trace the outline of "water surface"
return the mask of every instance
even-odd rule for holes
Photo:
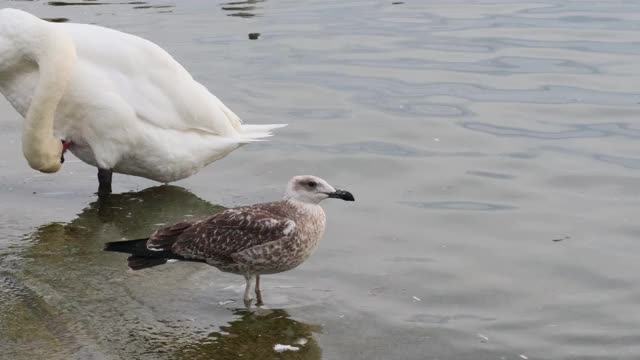
[[[96,170],[70,156],[58,175],[38,174],[29,169],[20,151],[21,119],[3,99],[0,107],[0,359],[459,359],[637,359],[640,353],[640,252],[638,212],[640,113],[640,4],[627,1],[445,1],[407,0],[400,4],[376,0],[151,1],[137,2],[99,0],[91,2],[1,1],[1,5],[26,9],[43,18],[100,24],[145,37],[167,49],[198,79],[248,123],[289,123],[269,141],[244,147],[192,177],[169,186],[115,174],[114,195],[109,201],[96,201]],[[278,199],[289,176],[304,173],[316,174],[355,193],[357,203],[327,202],[328,226],[325,238],[312,258],[296,270],[263,278],[267,309],[252,314],[241,309],[242,279],[199,264],[173,264],[136,273],[127,270],[125,256],[101,252],[104,242],[144,236],[162,224],[212,213],[224,207]],[[299,352],[274,353],[274,344],[299,345]],[[249,41],[247,34],[260,32],[259,40]]]

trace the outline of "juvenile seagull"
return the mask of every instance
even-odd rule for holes
[[[304,262],[315,249],[324,232],[326,219],[325,214],[319,203],[328,198],[336,198],[354,202],[354,196],[348,191],[335,189],[323,179],[309,175],[294,176],[288,183],[283,200],[228,209],[197,222],[182,222],[158,229],[149,238],[144,239],[110,242],[105,245],[105,251],[124,252],[132,255],[128,258],[128,264],[131,269],[138,270],[163,264],[172,259],[187,261],[204,262],[226,272],[244,275],[246,282],[246,286],[243,299],[246,307],[250,307],[252,302],[251,287],[255,277],[256,306],[263,305],[260,287],[260,275],[278,273],[293,269]]]

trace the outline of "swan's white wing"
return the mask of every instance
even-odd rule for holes
[[[130,105],[138,119],[159,128],[183,131],[196,131],[228,137],[239,137],[243,135],[241,120],[215,96],[199,83],[177,62],[165,51],[150,41],[111,29],[91,25],[66,23],[61,25],[74,39],[81,64],[90,73],[89,77],[96,87],[92,91],[108,91],[119,96]],[[275,127],[267,127],[266,133]]]

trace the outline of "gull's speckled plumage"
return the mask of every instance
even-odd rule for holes
[[[325,213],[319,203],[328,198],[338,198],[353,202],[353,196],[348,192],[335,189],[325,181],[317,177],[305,175],[294,177],[289,183],[283,200],[228,209],[199,221],[178,223],[158,229],[148,239],[124,241],[108,243],[104,250],[129,253],[129,267],[138,270],[162,264],[169,259],[204,262],[226,272],[244,275],[247,282],[244,299],[248,307],[251,303],[250,291],[252,279],[256,277],[256,293],[259,306],[262,302],[259,286],[260,275],[277,273],[293,269],[303,263],[314,251],[323,235],[326,221]]]
[[[295,201],[283,200],[281,201],[229,209],[192,224],[182,223],[157,230],[148,240],[147,247],[152,250],[169,251],[186,259],[203,260],[223,271],[239,274],[266,274],[282,272],[292,269],[299,265],[311,255],[323,234],[325,225],[325,214],[320,206],[310,207]]]

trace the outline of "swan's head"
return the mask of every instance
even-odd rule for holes
[[[70,143],[53,138],[48,138],[48,140],[39,141],[27,140],[23,139],[23,153],[31,168],[44,173],[54,173],[60,170],[61,166],[64,161],[64,154]]]
[[[304,203],[317,204],[328,198],[338,198],[347,201],[354,201],[354,197],[350,192],[342,190],[337,190],[324,180],[318,177],[310,175],[300,175],[292,178],[288,183],[285,195],[285,199],[289,199],[299,201]]]

